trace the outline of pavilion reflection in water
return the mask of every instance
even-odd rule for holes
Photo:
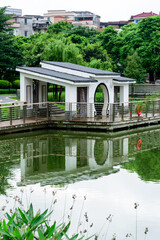
[[[107,175],[114,171],[118,171],[118,169],[114,169],[113,166],[128,160],[128,138],[120,138],[117,143],[112,140],[114,139],[102,139],[101,137],[91,138],[80,138],[74,137],[70,135],[66,135],[61,137],[54,135],[49,136],[33,138],[32,140],[30,139],[21,143],[21,181],[20,185],[39,182],[43,185],[48,184],[61,184],[88,179],[97,178],[98,176]],[[118,159],[115,158],[114,152],[117,152],[118,156]]]
[[[32,132],[28,133],[2,136],[0,142],[0,167],[1,171],[0,180],[0,192],[5,194],[6,190],[11,187],[9,180],[15,174],[19,173],[20,169],[20,175],[17,185],[21,186],[29,184],[39,183],[42,185],[52,184],[51,185],[67,184],[71,182],[97,178],[119,170],[121,163],[134,160],[138,153],[150,151],[156,149],[160,149],[160,129],[151,130],[139,133],[136,133],[114,137],[107,137],[106,134],[77,132],[63,131],[50,131]]]

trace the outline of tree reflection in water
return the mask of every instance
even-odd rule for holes
[[[109,137],[96,133],[95,135],[83,132],[78,132],[78,133],[66,131],[44,131],[20,134],[3,137],[0,141],[0,194],[6,194],[6,190],[12,187],[10,180],[15,177],[13,175],[19,171],[20,176],[16,179],[18,186],[39,183],[43,185],[48,185],[52,184],[56,185],[61,184],[65,185],[71,182],[96,178],[119,171],[119,168],[115,168],[114,166],[121,166],[123,163],[122,167],[138,174],[140,178],[146,181],[153,181],[155,182],[160,180],[160,163],[159,158],[160,130],[158,129],[152,131],[148,131],[141,133],[141,137],[143,144],[141,148],[137,149],[136,144],[139,137],[135,134],[119,137]]]
[[[136,154],[135,156],[135,160],[130,162],[127,162],[123,164],[123,168],[131,171],[132,172],[136,172],[142,180],[146,181],[159,182],[160,180],[160,150],[158,149],[153,149],[155,150],[150,150]]]

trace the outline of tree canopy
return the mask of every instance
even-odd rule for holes
[[[14,36],[8,23],[9,17],[4,14],[5,8],[0,8],[0,78],[3,79],[8,78],[15,75],[15,67],[18,65],[39,66],[40,61],[44,60],[57,61],[64,61],[102,69],[112,71],[118,71],[128,77],[136,79],[138,83],[143,82],[145,76],[149,74],[150,78],[150,82],[154,82],[156,76],[160,76],[160,16],[151,17],[143,19],[137,23],[131,23],[123,27],[122,26],[122,31],[118,32],[111,26],[106,27],[104,31],[100,31],[82,26],[75,27],[67,22],[60,22],[50,25],[46,33],[39,33],[28,36],[30,37]]]
[[[0,79],[8,79],[13,81],[15,73],[15,69],[17,65],[22,64],[22,60],[20,52],[19,46],[16,45],[15,42],[16,37],[13,34],[13,32],[8,22],[8,20],[12,17],[4,14],[5,10],[5,7],[0,9]]]

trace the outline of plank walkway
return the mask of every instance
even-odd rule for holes
[[[82,118],[76,119],[66,120],[64,115],[61,114],[61,119],[59,115],[52,116],[48,121],[47,117],[42,117],[37,119],[33,118],[26,118],[24,123],[23,119],[12,120],[12,125],[10,121],[6,121],[0,122],[0,134],[3,134],[17,132],[22,132],[30,130],[43,129],[64,129],[77,130],[98,131],[106,131],[104,132],[118,131],[127,130],[145,126],[155,125],[160,124],[160,116],[154,116],[154,117],[150,115],[150,117],[141,119],[135,119],[131,120],[121,121],[121,118],[116,117],[114,122],[109,121],[109,118],[103,117],[98,117],[90,119],[91,118]]]

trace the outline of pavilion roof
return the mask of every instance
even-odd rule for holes
[[[60,72],[39,67],[17,67],[17,70],[24,70],[30,72],[37,73],[41,75],[44,75],[57,78],[76,83],[81,83],[98,82],[97,80],[90,78],[83,77],[70,74]]]
[[[47,64],[56,66],[77,71],[83,72],[95,75],[119,75],[119,73],[112,72],[104,70],[102,70],[94,68],[84,66],[80,65],[67,62],[58,62],[46,61],[42,61],[42,63],[46,63]]]

